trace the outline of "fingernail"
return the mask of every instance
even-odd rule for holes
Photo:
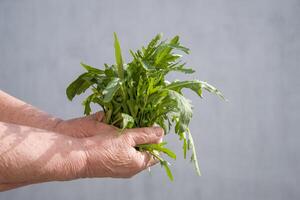
[[[163,138],[162,137],[159,139],[159,143],[163,142]]]
[[[159,127],[154,127],[155,132],[156,136],[160,137],[163,136],[163,129]]]

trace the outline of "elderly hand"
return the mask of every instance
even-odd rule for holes
[[[104,113],[102,112],[98,112],[91,115],[67,120],[60,120],[49,130],[51,130],[58,133],[69,135],[73,137],[78,137],[78,138],[94,136],[94,135],[99,134],[110,132],[115,130],[115,128],[102,122],[104,118]]]
[[[156,127],[152,128],[141,128],[129,129],[125,130],[122,134],[118,136],[119,132],[115,128],[115,130],[106,132],[101,135],[97,135],[83,139],[86,151],[86,159],[87,163],[86,174],[83,175],[83,177],[109,177],[126,178],[130,177],[147,168],[153,165],[159,161],[153,159],[151,155],[146,152],[141,152],[137,151],[134,147],[139,144],[154,143],[159,143],[162,139],[163,133],[163,129]]]
[[[105,124],[95,125],[96,133],[101,132],[90,137],[77,138],[62,134],[24,126],[5,123],[0,123],[0,160],[0,190],[5,190],[30,184],[51,181],[62,181],[88,177],[104,177],[127,178],[132,176],[152,165],[158,162],[147,153],[138,151],[134,148],[137,144],[152,143],[157,143],[162,139],[163,131],[161,128],[146,128],[126,129],[121,135],[118,129]]]
[[[121,135],[119,130],[102,122],[104,114],[101,112],[88,116],[69,120],[62,120],[52,116],[22,101],[11,96],[0,90],[0,191],[7,190],[30,184],[51,181],[62,181],[85,177],[131,177],[146,168],[156,163],[148,153],[138,151],[133,147],[139,144],[150,143],[157,143],[162,140],[163,132],[162,128],[146,128],[126,129]]]
[[[69,135],[75,137],[81,138],[86,151],[87,169],[85,173],[80,176],[85,177],[130,177],[146,168],[158,162],[147,153],[138,151],[133,147],[139,144],[154,143],[158,143],[162,140],[163,132],[162,128],[146,128],[128,129],[120,133],[121,130],[102,122],[104,116],[104,112],[99,112],[88,116],[59,122],[56,126],[54,130],[56,132]]]

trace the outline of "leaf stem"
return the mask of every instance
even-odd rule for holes
[[[192,156],[191,158],[194,164],[196,171],[199,176],[201,176],[201,174],[198,162],[196,151],[193,138],[191,133],[190,132],[189,128],[187,128],[188,136],[189,136],[190,144],[192,148]]]

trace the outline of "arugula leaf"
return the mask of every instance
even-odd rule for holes
[[[86,77],[90,77],[90,75],[89,73],[85,73],[81,75],[68,86],[66,92],[67,96],[70,101],[76,96],[74,95],[79,95],[84,92],[85,92],[85,90],[89,88],[91,84],[84,79]]]
[[[171,171],[169,167],[169,163],[166,161],[162,161],[161,164],[165,169],[166,172],[170,180],[173,181],[174,179],[174,178]]]
[[[202,85],[200,81],[196,80],[191,80],[193,81],[175,81],[166,86],[168,89],[176,91],[180,93],[183,88],[188,88],[192,90],[201,97],[202,95]]]
[[[104,71],[97,68],[95,68],[86,64],[85,64],[82,62],[79,64],[89,72],[95,74],[104,74]]]
[[[134,118],[131,116],[125,113],[122,113],[121,115],[123,120],[122,123],[122,129],[128,128],[132,128],[134,125]]]
[[[84,110],[84,114],[88,115],[92,112],[90,104],[93,103],[100,105],[105,113],[105,122],[121,129],[140,127],[150,127],[154,125],[158,125],[164,129],[167,135],[173,126],[175,134],[179,136],[179,140],[182,141],[183,157],[186,158],[188,150],[192,151],[191,160],[195,167],[197,174],[200,175],[200,173],[194,141],[189,129],[189,124],[192,118],[192,106],[189,99],[184,96],[182,92],[183,89],[189,89],[195,92],[199,97],[203,97],[203,91],[207,91],[220,97],[225,99],[221,92],[215,87],[203,81],[195,80],[189,80],[168,82],[165,77],[170,73],[175,71],[189,74],[195,71],[191,68],[187,68],[181,59],[182,57],[181,53],[189,54],[190,50],[186,47],[180,44],[180,39],[178,35],[169,40],[162,40],[162,34],[158,34],[144,47],[139,50],[134,51],[130,50],[132,58],[131,62],[125,64],[123,60],[119,41],[116,33],[114,33],[115,64],[109,65],[104,63],[104,69],[100,69],[81,63],[86,72],[82,74],[67,87],[66,93],[69,100],[72,100],[76,95],[80,95],[90,88],[92,92],[83,102]],[[172,151],[164,146],[167,144],[163,142],[158,144],[144,144],[135,146],[140,151],[146,151],[159,160],[170,180],[174,179],[168,163],[160,154],[160,152],[171,158],[176,160],[176,154]]]
[[[176,91],[168,90],[170,99],[174,99],[177,104],[175,112],[177,111],[176,116],[178,116],[179,121],[178,119],[176,126],[180,127],[179,128],[178,133],[187,131],[188,125],[192,117],[192,107],[189,101],[183,96],[177,92]]]
[[[144,144],[138,145],[138,147],[144,150],[152,151],[154,150],[162,152],[169,156],[171,158],[176,159],[176,154],[172,151],[169,149],[164,147],[164,145],[168,144],[166,142],[162,142],[158,144]]]
[[[197,155],[194,143],[194,141],[189,129],[187,129],[187,130],[189,137],[189,145],[190,145],[192,149],[192,153],[191,160],[194,164],[196,171],[199,176],[201,176],[201,174],[198,162]]]
[[[115,56],[118,69],[119,78],[122,79],[124,78],[123,69],[123,61],[121,53],[121,50],[117,35],[118,34],[114,33],[114,38]]]
[[[206,90],[217,95],[223,99],[223,100],[227,100],[226,99],[218,89],[204,81],[200,81],[201,83],[201,87]]]
[[[118,78],[113,78],[108,84],[105,89],[104,89],[102,93],[104,96],[104,102],[110,102],[114,96],[116,92],[117,92],[121,85],[120,84],[120,79]]]

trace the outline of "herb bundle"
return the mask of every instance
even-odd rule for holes
[[[90,103],[94,103],[100,105],[105,113],[105,122],[121,129],[140,127],[149,127],[157,125],[163,128],[166,135],[174,125],[174,131],[182,142],[183,155],[186,159],[187,151],[191,149],[191,160],[194,164],[197,172],[200,175],[194,142],[188,126],[192,117],[192,107],[189,100],[183,96],[182,89],[186,88],[191,90],[201,97],[203,90],[213,93],[224,99],[220,91],[206,82],[195,80],[177,81],[169,82],[165,79],[167,74],[174,71],[189,74],[195,71],[190,68],[186,68],[184,63],[181,60],[182,55],[174,53],[174,51],[181,52],[189,54],[189,49],[179,44],[179,36],[176,36],[170,40],[162,40],[161,33],[155,36],[146,47],[143,47],[135,52],[130,50],[132,57],[132,61],[127,64],[123,62],[120,45],[116,34],[114,32],[114,43],[116,64],[109,65],[104,63],[104,69],[100,69],[81,63],[86,72],[82,74],[68,86],[66,93],[69,100],[72,100],[75,96],[84,93],[87,89],[91,88],[92,93],[83,101],[84,110],[84,114],[89,115],[91,111]],[[165,147],[166,141],[158,144],[143,144],[136,147],[138,151],[147,151],[160,161],[170,179],[173,180],[173,176],[169,167],[169,163],[159,154],[163,153],[171,158],[176,159],[176,154],[169,149]]]

